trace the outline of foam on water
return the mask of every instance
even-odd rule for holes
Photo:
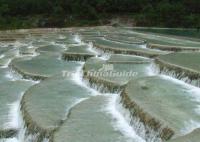
[[[82,87],[83,87],[91,92],[90,95],[94,96],[99,94],[99,92],[92,88],[88,86],[87,85],[83,80],[83,73],[82,69],[84,65],[84,62],[80,62],[79,61],[80,65],[81,66],[77,67],[76,72],[72,74],[72,78],[71,78],[76,84],[81,86]]]
[[[93,49],[93,43],[91,41],[89,44],[88,42],[88,46],[87,50],[90,51],[90,52],[95,54],[96,56],[97,57],[100,53],[96,50],[95,49],[94,47]]]
[[[83,76],[82,69],[84,64],[83,62],[79,63],[81,64],[77,69],[76,73],[74,75],[73,73],[72,80],[74,81],[79,85],[89,90],[90,90],[92,95],[101,95],[110,96],[108,104],[105,109],[104,107],[103,109],[109,114],[110,114],[113,119],[112,126],[113,124],[114,129],[115,129],[120,132],[127,138],[127,142],[145,142],[145,140],[141,137],[137,135],[135,130],[134,129],[130,124],[131,120],[129,113],[126,113],[126,115],[122,114],[118,109],[120,104],[118,104],[118,102],[119,94],[103,94],[92,88],[87,86],[87,82],[86,84],[83,80]],[[82,101],[81,99],[80,101]]]
[[[119,94],[107,94],[105,95],[109,96],[109,100],[108,104],[105,109],[107,113],[108,113],[112,116],[113,120],[113,126],[116,130],[120,131],[123,135],[127,137],[127,142],[145,142],[145,140],[136,134],[136,132],[130,124],[129,125],[130,120],[128,121],[127,122],[126,118],[129,119],[130,117],[127,113],[127,117],[125,118],[126,117],[122,114],[120,112],[118,109],[118,105],[121,105],[119,104],[118,103]]]
[[[22,96],[23,96],[24,92],[22,92],[18,100],[15,102],[11,104],[9,104],[10,110],[9,114],[8,115],[9,119],[8,119],[9,121],[5,124],[6,126],[4,127],[9,129],[10,128],[18,129],[19,131],[18,135],[16,137],[5,139],[0,139],[0,142],[25,142],[21,140],[23,139],[19,139],[21,136],[20,135],[23,130],[24,133],[22,134],[25,134],[25,131],[23,125],[24,127],[23,122],[23,121],[20,109],[21,104],[20,104]]]
[[[195,92],[195,96],[198,95],[200,100],[200,88],[197,87],[186,83],[184,81],[180,80],[177,79],[166,75],[159,75],[164,79],[169,80],[174,82],[178,84],[180,84],[188,88],[190,92],[192,92],[193,95]]]
[[[67,49],[66,45],[64,44],[53,42],[50,44],[57,46],[61,47],[59,48]]]
[[[9,46],[11,44],[9,43],[0,42],[0,46],[1,48],[5,48]]]
[[[8,68],[9,64],[11,63],[12,59],[8,59],[6,63],[4,63],[6,64],[0,67],[2,68]]]
[[[187,120],[189,121],[185,122],[185,127],[180,131],[184,134],[185,134],[189,133],[198,128],[200,128],[200,122],[197,122],[193,120]]]
[[[4,58],[5,56],[3,53],[1,56],[0,54],[0,59]]]
[[[29,134],[27,133],[27,129],[28,128],[24,127],[24,121],[23,124],[20,126],[22,126],[17,137],[16,138],[16,142],[36,142],[39,135],[38,133],[34,134]]]
[[[9,120],[8,118],[9,121],[5,124],[5,128],[18,129],[20,126],[20,119],[19,121],[20,117],[19,115],[20,113],[20,100],[22,99],[18,99],[17,101],[11,104],[8,104],[8,105],[10,109],[8,116]],[[23,94],[25,93],[21,93],[21,97]]]
[[[158,75],[158,73],[156,69],[155,70],[155,66],[153,62],[152,64],[146,67],[146,74],[147,72],[148,76],[151,76]]]
[[[128,56],[135,57],[142,59],[151,60],[150,58],[137,55],[132,55],[120,54],[116,54],[114,55],[126,56],[124,57]]]
[[[35,57],[40,55],[41,54],[35,51],[30,55],[28,56]]]
[[[72,105],[67,108],[69,109],[66,109],[65,115],[63,119],[62,118],[63,121],[67,119],[68,117],[68,115],[71,109],[83,101],[89,98],[83,98],[81,99],[77,99]]]
[[[36,48],[35,46],[31,45],[30,44],[27,48],[29,49]]]
[[[13,72],[15,71],[10,70],[8,72],[7,70],[5,77],[12,81],[20,80],[22,78],[21,75],[20,75],[16,73]]]
[[[13,71],[9,71],[11,72],[7,72],[6,77],[11,81],[23,81],[32,82],[33,84],[37,84],[41,82],[39,81],[31,80],[22,78],[22,76],[16,73],[13,73]]]
[[[74,41],[78,43],[81,43],[82,42],[81,38],[77,33],[74,37]]]
[[[58,38],[59,39],[65,39],[67,38],[63,35],[59,35]]]
[[[194,111],[198,114],[200,115],[200,88],[192,85],[190,84],[188,84],[182,80],[177,79],[167,75],[162,75],[161,73],[161,76],[156,68],[155,64],[153,64],[149,67],[147,67],[148,76],[149,75],[151,76],[158,75],[162,78],[166,80],[172,81],[173,82],[177,84],[179,84],[185,87],[186,89],[187,87],[187,92],[190,93],[191,97],[191,100],[198,103],[198,105],[197,105],[195,110]],[[197,122],[193,120],[189,120],[185,122],[185,124],[184,128],[180,131],[184,134],[186,134],[194,130],[195,129],[200,127],[200,122]]]
[[[11,81],[17,81],[17,80],[21,81],[25,81],[32,82],[34,84],[36,84],[40,82],[40,81],[31,80],[27,79],[25,79],[21,76],[22,75],[18,73],[13,70],[9,69],[11,70],[7,71],[5,77],[9,79]]]
[[[13,43],[13,46],[16,48],[23,47],[21,46],[26,46],[28,45],[19,41],[17,41]]]
[[[6,142],[31,142],[35,141],[38,135],[39,134],[32,135],[34,134],[28,134],[27,132],[27,128],[25,127],[25,123],[23,119],[22,112],[20,111],[21,105],[20,103],[23,95],[25,94],[23,93],[21,93],[21,96],[19,100],[18,99],[18,104],[16,103],[15,107],[12,112],[14,114],[12,115],[11,116],[11,120],[13,120],[11,124],[18,126],[18,129],[19,131],[16,137],[12,139],[14,139],[14,141],[7,140],[9,141]],[[15,121],[14,119],[15,117]]]
[[[143,44],[138,47],[142,48],[147,48],[147,44]]]
[[[9,138],[5,139],[0,139],[0,142],[20,142],[16,139],[18,138]]]
[[[120,97],[119,94],[103,94],[92,88],[88,86],[86,82],[83,79],[83,73],[82,69],[84,65],[84,62],[80,62],[80,66],[76,69],[76,72],[72,74],[71,80],[73,80],[76,84],[81,86],[88,90],[89,90],[90,94],[93,95],[105,95],[109,97],[108,102],[108,104],[103,109],[111,116],[113,120],[112,121],[113,128],[120,132],[127,138],[127,142],[145,142],[145,140],[137,134],[138,132],[135,128],[130,125],[131,120],[131,116],[128,112],[126,113],[125,114],[123,110],[120,109],[124,109],[118,101]],[[8,114],[9,120],[7,124],[6,122],[6,127],[9,128],[16,128],[20,130],[18,135],[16,138],[4,139],[0,140],[0,142],[30,142],[36,138],[38,134],[26,136],[26,132],[27,132],[26,128],[24,128],[24,123],[20,110],[20,103],[21,97],[20,99],[13,103],[8,105],[10,109],[9,116]],[[195,87],[191,85],[187,84],[182,81],[175,79],[171,77],[162,75],[163,78],[180,83],[188,87],[190,92],[194,99],[200,102],[200,88]],[[188,120],[185,124],[185,128],[183,130],[184,134],[185,133],[189,132],[198,127],[200,127],[200,123],[192,120]],[[16,74],[12,72],[7,72],[6,77],[13,81],[18,80],[25,80]],[[154,70],[152,66],[146,68],[149,75],[159,75]],[[94,53],[99,56],[100,52],[96,50],[95,50],[92,44],[89,44],[89,46],[88,50],[93,53]],[[74,39],[79,45],[86,44],[81,41],[81,38],[78,34],[74,36]],[[79,99],[74,102],[74,104],[72,104],[70,108],[72,108],[83,101],[88,98],[82,98],[84,99]],[[99,58],[103,60],[107,60],[110,58],[110,54],[104,54]],[[24,45],[24,44],[18,41],[14,43],[14,47],[18,48]],[[61,48],[67,48],[66,45],[53,42],[52,44],[55,44],[61,46]],[[64,121],[67,117],[68,112],[69,114],[70,109],[67,109],[65,114]],[[11,58],[4,67],[7,68],[10,63],[12,60]],[[197,106],[197,110],[196,111],[200,113],[200,106]],[[59,39],[64,39],[65,37],[61,35],[59,35]],[[16,55],[16,57],[20,57],[19,53],[17,52],[20,50],[17,50]],[[48,142],[49,140],[45,138],[44,138],[43,142]],[[146,48],[146,45],[141,45],[141,48]],[[32,56],[36,56],[39,54],[35,52]],[[29,46],[26,48],[36,48],[33,46]],[[1,54],[0,58],[4,58],[2,56]],[[27,80],[25,81],[29,81],[31,80]],[[36,82],[34,83],[38,83],[40,82]]]
[[[106,61],[110,59],[111,55],[112,54],[104,54],[101,56],[97,58],[101,58],[99,59]]]
[[[199,88],[195,86],[193,86],[184,82],[184,81],[176,79],[172,77],[164,75],[161,75],[162,78],[168,80],[169,80],[178,84],[183,85],[186,89],[187,87],[187,92],[190,93],[191,99],[193,101],[198,103],[198,105],[197,105],[195,110],[194,110],[200,117],[200,88]],[[193,131],[195,129],[200,127],[200,121],[197,122],[193,120],[187,120],[189,121],[185,122],[185,126],[182,131],[183,133],[187,133]]]
[[[77,68],[77,70],[75,74],[73,75],[72,80],[76,82],[79,85],[91,91],[92,93],[92,95],[103,95],[110,96],[108,105],[103,109],[112,116],[113,120],[113,126],[116,130],[120,131],[123,135],[127,137],[127,142],[146,142],[140,137],[139,137],[131,126],[128,121],[127,122],[125,118],[117,109],[117,100],[119,96],[118,94],[102,94],[94,89],[91,88],[87,86],[87,84],[83,81],[82,77],[83,78],[82,68],[84,64],[85,63],[81,63],[81,66]],[[82,99],[78,100],[77,101],[73,106],[71,107],[73,107],[87,98]],[[127,118],[130,118],[128,115]]]

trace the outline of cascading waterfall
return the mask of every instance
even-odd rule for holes
[[[67,48],[65,44],[55,43],[57,42],[51,42],[52,45],[61,46],[59,47],[66,50]]]
[[[62,119],[62,121],[63,121],[67,120],[70,110],[77,105],[83,101],[87,100],[89,98],[83,98],[81,99],[77,99],[70,107],[69,105],[69,109],[66,110],[65,115]]]
[[[91,96],[94,96],[99,95],[99,92],[92,88],[87,85],[87,84],[83,79],[83,70],[82,69],[84,65],[84,62],[80,62],[79,61],[80,65],[81,66],[77,67],[76,72],[72,74],[72,80],[78,85],[85,88],[85,89],[89,90]]]
[[[127,142],[133,142],[131,141],[142,142],[146,142],[145,138],[145,130],[144,126],[138,121],[137,122],[135,125],[137,127],[134,127],[131,123],[132,120],[130,114],[128,110],[124,109],[123,105],[120,102],[120,92],[119,92],[116,94],[112,94],[100,93],[98,90],[103,90],[104,87],[98,86],[97,86],[94,84],[93,83],[92,87],[95,92],[99,92],[98,94],[100,95],[104,95],[109,97],[109,101],[103,109],[109,114],[110,114],[113,119],[113,123],[112,121],[113,126],[116,130],[121,132],[127,138]],[[108,53],[102,53],[102,54],[99,58],[104,59],[102,60],[107,60],[110,58],[110,54]],[[147,142],[155,142],[155,139],[153,131],[152,133],[151,140]],[[136,132],[135,128],[140,128],[140,136],[136,133],[138,133],[138,131]],[[89,83],[85,82],[83,82],[85,86],[91,86]],[[95,47],[92,45],[91,49],[92,47],[95,51]],[[81,67],[79,69],[81,73],[82,72]],[[156,142],[160,142],[161,141],[157,139]],[[82,79],[83,77],[82,78],[79,74],[78,76]],[[85,63],[82,63],[82,67],[84,64]],[[91,87],[87,87],[90,88],[91,90]],[[140,137],[143,136],[144,136],[144,137]],[[148,138],[150,138],[149,136]],[[82,76],[82,73],[81,74]]]
[[[9,119],[9,120],[10,121],[5,124],[6,125],[5,128],[10,128],[19,129],[20,125],[19,122],[20,122],[19,118],[20,118],[19,114],[20,110],[20,100],[22,99],[18,99],[17,101],[11,104],[8,104],[8,105],[10,109],[10,111],[8,115]],[[22,93],[20,96],[21,96],[24,94]]]
[[[80,44],[82,41],[80,35],[76,34],[74,37],[74,41]]]
[[[109,101],[107,105],[104,109],[112,116],[113,120],[113,127],[117,130],[121,132],[127,138],[127,142],[145,142],[145,140],[141,137],[137,135],[135,130],[134,129],[130,124],[131,120],[130,121],[130,116],[128,112],[127,110],[127,112],[121,108],[120,107],[121,103],[120,105],[119,101],[118,101],[120,97],[119,94],[104,94],[107,95],[109,97]],[[123,112],[125,113],[122,113]]]
[[[21,75],[20,75],[16,73],[12,70],[10,69],[6,74],[6,78],[7,78],[12,81],[20,80],[21,79]]]
[[[14,102],[8,105],[10,109],[8,116],[9,120],[5,125],[5,128],[9,129],[15,129],[18,131],[16,136],[12,138],[0,139],[0,142],[31,142],[31,139],[33,138],[27,138],[25,137],[26,133],[26,128],[24,128],[24,124],[21,112],[20,110],[21,106],[20,102],[21,102],[22,97],[24,93],[25,92],[22,92],[19,98]],[[22,55],[20,55],[19,51],[19,47],[25,44],[21,44],[23,43],[17,41],[17,42],[14,43],[15,51],[16,55],[11,58],[10,58],[6,64],[2,67],[0,68],[9,68],[9,72],[8,70],[5,76],[8,80],[13,81],[20,81],[20,80],[32,82],[34,84],[32,85],[39,83],[39,81],[35,81],[31,80],[23,79],[21,75],[17,73],[10,68],[9,67],[10,64],[13,59],[19,57],[26,57]],[[38,55],[37,53],[34,55],[30,57],[33,57]]]
[[[6,63],[2,66],[0,67],[3,68],[8,68],[9,64],[11,63],[12,59],[8,59]]]
[[[148,74],[152,76],[153,75],[159,75],[164,79],[180,84],[186,87],[189,91],[190,92],[191,92],[193,98],[198,102],[200,102],[200,88],[187,83],[186,82],[184,79],[179,79],[175,78],[173,72],[171,75],[168,71],[168,73],[164,73],[159,71],[159,67],[154,63],[152,63],[150,67],[147,68],[147,70]],[[185,134],[192,132],[195,129],[200,127],[200,122],[197,122],[193,120],[189,120],[185,122],[185,125],[181,131],[184,135]],[[200,105],[198,105],[195,111],[198,114],[200,114]]]
[[[8,116],[9,120],[5,125],[4,127],[7,129],[14,129],[19,130],[20,128],[20,118],[19,113],[20,115],[20,99],[17,100],[17,101],[11,104],[8,104],[8,105],[10,109]],[[18,142],[18,141],[17,137],[13,137],[13,138],[4,139],[0,139],[0,142]]]
[[[58,39],[64,39],[67,38],[63,35],[60,35],[59,34]]]
[[[125,115],[123,114],[119,111],[117,107],[119,104],[118,105],[119,94],[105,94],[101,93],[97,90],[90,87],[87,82],[83,80],[83,71],[82,69],[84,65],[84,62],[80,62],[81,66],[77,68],[77,70],[75,74],[73,74],[72,79],[73,80],[79,85],[85,88],[90,91],[92,95],[103,95],[109,97],[109,102],[107,102],[106,107],[105,105],[102,109],[106,111],[109,115],[110,114],[113,119],[113,126],[116,130],[121,132],[127,138],[127,142],[145,142],[145,140],[136,134],[136,133],[133,127],[131,126],[129,121],[126,120],[129,118],[130,118],[130,115],[126,115],[127,117],[127,119],[123,116]],[[101,57],[104,58],[105,60],[110,57],[108,56],[109,55]],[[94,88],[98,88],[100,87],[96,87]]]
[[[157,66],[153,63],[151,63],[151,65],[146,68],[146,71],[149,76],[152,76],[160,74],[159,73],[159,71],[154,67]]]
[[[93,46],[94,46],[92,42],[89,42],[88,45],[89,47],[86,49],[92,53],[94,53],[96,56],[97,58],[99,54],[99,51],[94,49]]]
[[[147,48],[148,45],[147,44],[144,44],[140,45],[140,48]]]
[[[3,53],[1,56],[0,54],[0,59],[4,58],[5,56]]]
[[[135,128],[135,129],[139,135],[140,136],[146,140],[146,142],[159,142],[163,141],[159,138],[159,133],[152,130],[150,129],[152,128],[148,128],[141,123],[138,118],[130,118],[130,115],[128,115],[128,122],[132,123],[131,124],[131,127]],[[199,127],[200,127],[200,123],[192,120],[188,120],[185,124],[185,128],[181,131],[186,134]],[[156,70],[156,66],[153,62],[151,65],[152,66],[147,67],[147,69],[146,69],[149,76],[159,75],[159,72],[157,68]],[[189,85],[190,87],[194,87],[194,88],[190,90],[195,90],[194,96],[199,96],[200,92],[199,88]],[[174,81],[178,81],[180,84],[180,82],[187,86],[189,84],[187,84],[180,80],[167,76],[164,77],[170,78]],[[123,116],[125,116],[129,113],[128,111],[124,110],[123,106],[118,110],[122,110]],[[150,132],[147,136],[145,133],[145,129],[149,129],[147,130]],[[200,112],[200,106],[195,110],[198,112]],[[106,60],[109,58],[104,58],[102,59]],[[120,102],[118,105],[119,108],[120,104]],[[116,123],[115,126],[117,126]],[[124,130],[122,129],[121,129],[122,131]],[[102,58],[101,56],[100,58]],[[96,88],[95,86],[94,88]],[[196,95],[197,94],[199,95]]]
[[[121,102],[120,92],[115,94],[101,93],[100,91],[102,88],[92,83],[92,88],[87,81],[83,79],[83,67],[86,62],[79,62],[80,66],[76,68],[76,72],[72,73],[71,80],[75,82],[78,85],[88,90],[91,96],[101,95],[105,96],[109,99],[107,103],[106,101],[104,106],[102,106],[102,110],[106,112],[112,119],[112,125],[115,130],[120,132],[124,136],[127,138],[127,142],[161,142],[161,140],[158,136],[158,133],[145,126],[144,124],[140,122],[139,118],[133,118],[130,113],[130,111],[124,108]],[[15,128],[19,130],[18,134],[16,137],[8,139],[1,139],[0,142],[34,142],[40,134],[37,133],[33,135],[29,134],[28,135],[28,131],[25,126],[22,115],[20,111],[20,104],[23,93],[22,93],[20,98],[16,101],[9,105],[10,110],[9,115],[9,121],[5,125],[6,128]],[[88,50],[96,55],[96,57],[101,54],[100,58],[107,61],[110,57],[110,54],[107,54],[95,49],[94,45],[91,43],[84,43],[79,35],[75,35],[73,40],[77,42],[76,46],[77,45],[88,44],[89,47]],[[168,76],[162,75],[162,77],[171,81],[182,83],[187,87],[188,87],[194,96],[193,97],[200,102],[200,89],[196,87],[187,84],[182,81],[176,79]],[[196,128],[200,127],[200,123],[196,122],[192,120],[188,120],[185,124],[185,128],[183,129],[183,133],[187,133],[190,132]],[[24,80],[21,76],[12,71],[9,71],[6,76],[9,80],[13,81],[20,80]],[[90,97],[86,98],[76,100],[68,109],[67,109],[63,118],[63,121],[67,119],[70,110],[78,104],[85,100],[89,98]],[[159,75],[159,72],[156,70],[154,62],[151,66],[146,68],[146,72],[147,72],[149,76],[155,75]],[[15,46],[17,50],[16,57],[23,57],[19,53],[17,48],[23,44],[17,41]],[[68,49],[64,44],[59,44],[54,42],[51,44],[61,46],[61,48]],[[11,58],[3,68],[7,68],[12,60]],[[197,109],[196,107],[196,112],[200,113],[200,107],[199,105]],[[44,138],[42,142],[49,142],[48,138]],[[61,35],[60,34],[59,39],[63,39],[66,37]],[[141,45],[140,48],[146,48],[147,45]],[[145,129],[148,129],[149,134],[145,134]],[[32,56],[36,56],[39,54],[35,52]],[[27,48],[36,48],[31,45]],[[1,55],[0,58],[4,58],[5,55]],[[38,81],[34,83],[39,83]],[[31,80],[26,80],[29,81]]]
[[[127,142],[145,142],[145,140],[136,134],[136,132],[132,126],[130,125],[130,121],[128,121],[130,117],[131,116],[127,114],[129,113],[122,114],[117,107],[121,104],[118,104],[118,102],[119,94],[108,94],[100,93],[99,91],[92,88],[88,86],[88,85],[83,79],[82,66],[83,68],[84,63],[82,62],[80,67],[78,67],[76,73],[73,75],[72,80],[73,80],[79,85],[89,90],[93,96],[96,95],[103,95],[108,97],[109,99],[109,103],[108,101],[105,107],[104,105],[102,109],[106,111],[109,115],[110,114],[113,119],[113,120],[112,124],[115,129],[120,132],[127,138]],[[123,116],[127,116],[126,118]],[[96,88],[98,88],[97,86]]]
[[[17,138],[9,138],[7,139],[0,139],[0,142],[18,142]]]
[[[169,80],[176,83],[184,85],[189,91],[191,94],[192,98],[196,101],[200,103],[200,88],[195,86],[193,86],[184,82],[185,81],[179,80],[178,79],[165,75],[161,75],[161,77],[167,80]],[[185,125],[182,130],[182,133],[185,134],[192,132],[193,130],[200,127],[200,122],[197,122],[193,120],[189,120],[185,122]],[[199,104],[195,110],[196,113],[199,114],[200,114],[200,106]]]

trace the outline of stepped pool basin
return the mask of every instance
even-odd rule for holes
[[[187,37],[179,35],[173,36],[163,31],[149,30],[138,28],[99,26],[100,27],[68,28],[30,29],[0,32],[0,142],[95,142],[199,142],[200,136],[200,93],[199,70],[200,56],[199,52],[200,48],[200,42],[192,36]]]

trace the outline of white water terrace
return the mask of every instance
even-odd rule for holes
[[[79,65],[76,70],[71,79],[78,85],[84,88],[89,91],[91,96],[95,96],[102,95],[108,97],[109,102],[105,102],[105,104],[102,108],[112,119],[112,125],[115,130],[120,132],[126,139],[127,142],[158,142],[162,140],[157,139],[152,136],[149,140],[145,140],[145,132],[143,124],[136,119],[135,118],[134,124],[131,124],[131,117],[129,111],[124,108],[120,102],[120,92],[114,93],[101,93],[98,88],[91,88],[88,82],[83,79],[83,67],[86,62],[79,62],[78,61]],[[34,142],[35,137],[39,134],[31,135],[26,135],[27,131],[24,125],[24,121],[20,110],[21,106],[20,105],[21,98],[23,97],[24,92],[20,92],[18,99],[11,103],[12,104],[7,104],[10,110],[7,117],[9,118],[7,123],[5,124],[5,128],[14,128],[18,130],[17,136],[10,138],[0,139],[0,142]],[[41,82],[39,81],[34,81],[30,79],[25,79],[19,74],[12,70],[9,65],[13,59],[21,57],[22,58],[28,56],[32,58],[37,56],[40,54],[35,52],[28,55],[23,55],[19,53],[21,46],[27,46],[28,49],[35,49],[38,47],[33,46],[31,40],[29,43],[25,43],[22,41],[18,41],[13,44],[14,48],[10,50],[11,56],[5,59],[5,63],[1,67],[1,69],[7,69],[5,74],[5,78],[10,81],[19,81],[24,80],[22,81],[32,82],[32,86]],[[93,47],[93,43],[84,43],[81,39],[79,35],[75,35],[74,40],[80,45],[89,44],[88,51],[92,52],[102,60],[108,60],[111,54],[101,52]],[[162,77],[168,80],[182,84],[192,92],[193,92],[194,99],[198,100],[200,103],[200,89],[191,85],[187,84],[180,80],[178,80],[169,76],[162,75]],[[196,128],[200,127],[200,123],[192,120],[189,120],[186,124],[184,129],[182,130],[186,133],[190,132]],[[158,75],[158,73],[153,67],[148,67],[145,71],[150,75],[148,76]],[[76,101],[71,107],[72,108],[83,101],[90,98],[85,98]],[[64,44],[55,43],[59,45],[66,49],[68,48]],[[0,54],[0,59],[4,58],[8,55]],[[48,142],[49,140],[45,137],[42,142]],[[195,110],[200,113],[200,107]],[[60,39],[64,39],[64,36],[60,35]],[[141,48],[146,48],[146,45],[142,45]],[[10,46],[5,44],[3,48]]]

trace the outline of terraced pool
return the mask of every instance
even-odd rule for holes
[[[6,32],[0,42],[0,142],[101,142],[198,142],[200,138],[200,77],[199,73],[200,65],[199,41],[191,38],[172,36],[141,31],[128,28],[117,28],[106,26],[100,27],[51,29],[32,29],[12,31]]]

